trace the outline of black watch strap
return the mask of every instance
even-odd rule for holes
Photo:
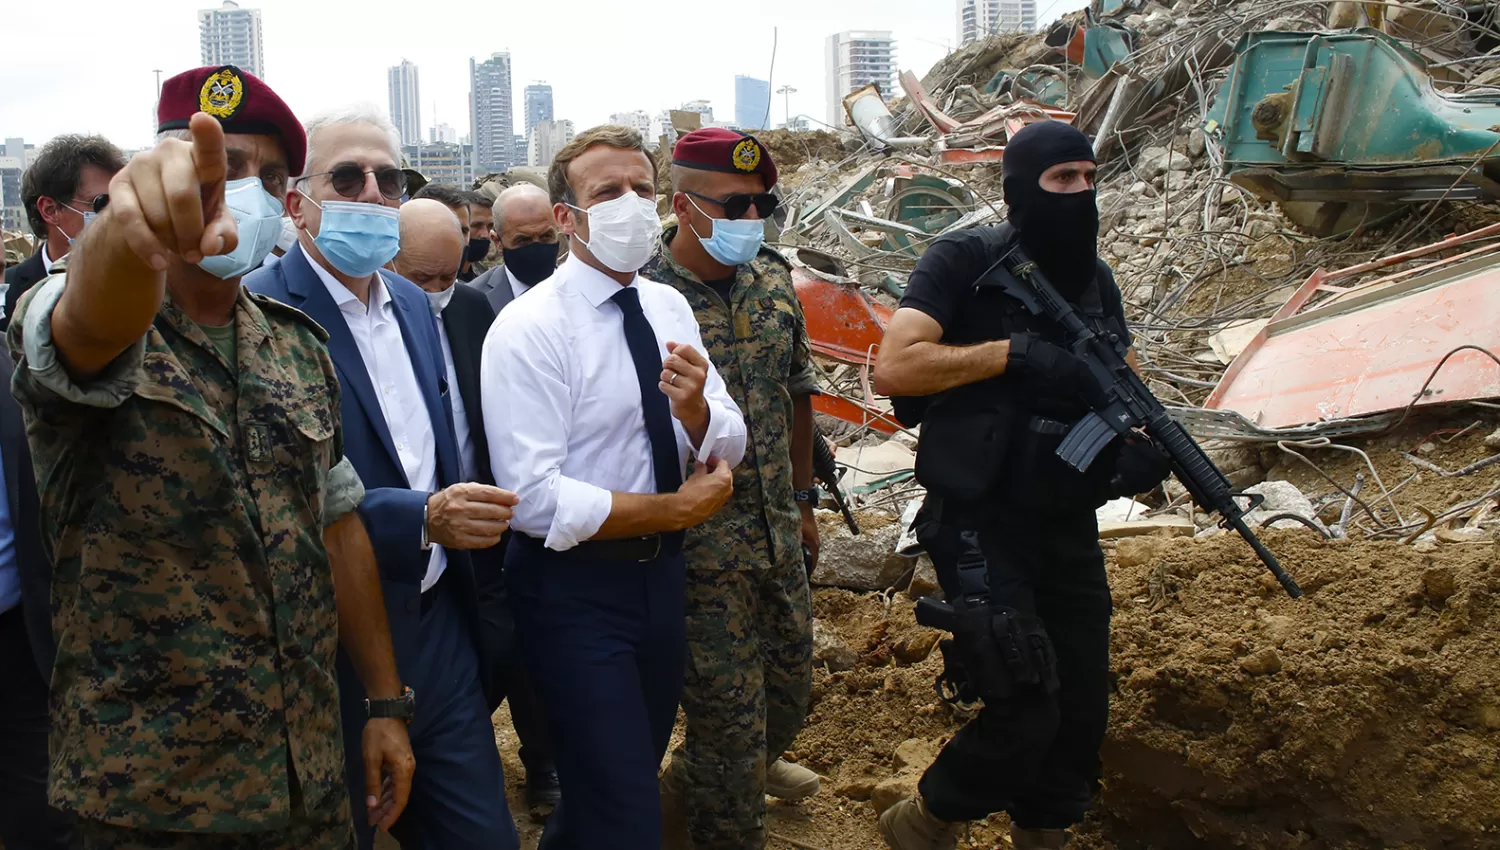
[[[415,693],[410,687],[405,687],[401,697],[390,699],[366,699],[367,719],[387,718],[401,719],[409,723],[414,719],[415,711]]]

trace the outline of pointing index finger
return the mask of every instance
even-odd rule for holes
[[[189,130],[192,137],[193,159],[199,180],[205,187],[224,181],[227,173],[227,162],[224,132],[221,123],[203,111],[193,115],[189,123]]]

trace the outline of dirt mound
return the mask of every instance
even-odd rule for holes
[[[1113,663],[1117,686],[1106,753],[1105,831],[1124,848],[1274,848],[1500,848],[1500,785],[1495,776],[1500,731],[1500,652],[1496,646],[1495,592],[1500,591],[1500,559],[1493,544],[1447,546],[1427,555],[1397,543],[1325,541],[1301,531],[1268,531],[1265,538],[1308,592],[1300,603],[1282,595],[1244,544],[1232,535],[1194,541],[1129,541],[1119,551],[1128,566],[1114,569],[1116,610]]]

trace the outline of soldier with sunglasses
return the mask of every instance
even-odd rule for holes
[[[672,151],[673,210],[679,222],[662,233],[663,251],[641,274],[676,287],[693,307],[708,352],[745,417],[749,434],[744,462],[734,469],[735,489],[730,503],[709,521],[688,531],[686,539],[688,667],[682,705],[687,717],[686,735],[662,781],[670,820],[683,813],[693,847],[721,850],[758,850],[766,845],[765,794],[796,801],[817,792],[820,780],[812,770],[778,759],[803,726],[810,693],[812,640],[808,570],[815,563],[818,545],[812,465],[814,371],[809,340],[787,261],[764,244],[764,221],[775,212],[777,171],[769,151],[756,138],[713,127],[685,135]],[[668,840],[680,840],[681,824],[668,823]]]

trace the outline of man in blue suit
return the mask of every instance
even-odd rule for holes
[[[504,780],[484,695],[488,664],[479,641],[476,578],[469,551],[495,545],[508,526],[516,496],[495,487],[463,481],[439,336],[426,295],[412,283],[381,268],[397,254],[399,239],[398,205],[406,184],[399,166],[397,131],[378,109],[358,107],[319,116],[309,123],[306,173],[295,181],[286,206],[299,231],[299,242],[275,265],[243,278],[247,288],[303,310],[329,332],[329,349],[341,383],[345,451],[368,488],[362,508],[377,556],[400,676],[415,693],[416,708],[409,732],[417,765],[408,810],[391,832],[404,847],[437,850],[509,850],[519,845],[504,795]],[[352,670],[340,658],[340,681],[345,730],[362,729],[366,698]],[[356,736],[350,738],[349,780],[355,796],[365,787]],[[371,847],[373,836],[362,824],[361,847]]]

